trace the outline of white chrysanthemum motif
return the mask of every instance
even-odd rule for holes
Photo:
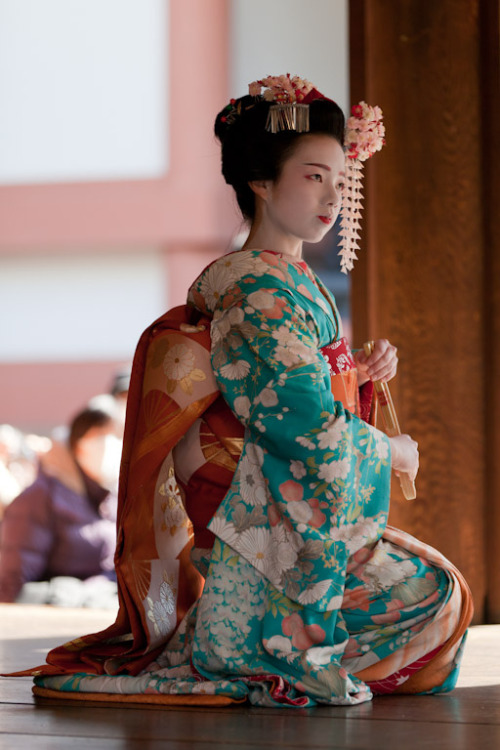
[[[147,596],[148,611],[147,615],[149,620],[153,623],[153,627],[156,635],[161,636],[170,634],[172,627],[175,623],[175,596],[171,586],[165,580],[160,585],[158,599],[153,602],[152,598]]]
[[[234,526],[232,523],[228,522],[223,518],[217,515],[210,521],[209,527],[208,527],[213,534],[225,542],[225,543],[234,548],[238,535]]]
[[[305,605],[314,603],[320,600],[328,591],[330,587],[330,583],[327,579],[326,581],[321,581],[313,585],[308,587],[299,595],[298,599],[299,603]]]
[[[334,541],[338,541],[344,543],[350,556],[363,547],[375,541],[379,533],[379,526],[378,521],[360,516],[355,522],[351,523],[344,522],[340,528],[334,526],[330,530],[330,538]]]
[[[237,551],[260,572],[264,573],[270,561],[271,541],[271,537],[270,533],[267,529],[259,527],[251,527],[240,534],[237,543]]]
[[[195,364],[195,355],[185,344],[176,344],[167,353],[164,358],[163,365],[163,369],[167,377],[171,380],[178,381],[188,376],[193,371]]]
[[[231,274],[234,280],[238,280],[247,275],[251,274],[258,277],[263,275],[269,270],[269,266],[257,257],[254,256],[252,251],[234,252],[222,257],[217,261],[217,265],[222,267]]]
[[[264,452],[262,448],[254,443],[249,442],[246,447],[246,455],[249,461],[254,464],[258,466],[262,466],[264,459]]]
[[[219,263],[215,263],[207,269],[202,278],[199,290],[205,301],[207,308],[212,311],[217,307],[221,298],[235,282],[235,276],[231,269]]]
[[[241,307],[232,307],[224,311],[217,310],[214,314],[211,329],[211,333],[212,345],[213,345],[224,339],[232,328],[236,328],[244,321],[244,313]]]
[[[251,460],[251,457],[247,454],[240,462],[238,469],[240,481],[240,492],[243,500],[251,505],[265,505],[267,498],[265,480],[260,466]]]
[[[267,569],[267,574],[271,582],[277,586],[281,586],[283,573],[293,568],[297,561],[298,553],[303,545],[302,539],[300,535],[294,532],[288,532],[281,524],[271,529],[272,544],[270,551],[270,563]]]
[[[250,370],[250,362],[243,360],[235,360],[224,365],[220,369],[220,374],[229,380],[242,380],[247,376]]]
[[[290,542],[285,541],[277,543],[273,550],[273,562],[276,566],[276,569],[280,574],[290,569],[295,565],[298,555],[297,551],[295,550]]]
[[[340,460],[327,463],[323,463],[319,465],[318,473],[318,477],[328,482],[332,482],[337,479],[345,479],[349,473],[350,465],[350,461],[348,457],[345,457]]]
[[[417,572],[417,566],[410,560],[396,560],[390,554],[391,546],[381,541],[377,545],[371,558],[365,565],[362,578],[368,581],[371,590],[376,591],[386,590],[414,576]]]
[[[299,460],[290,460],[290,469],[292,476],[296,479],[300,479],[306,476],[307,471],[303,462]]]
[[[335,450],[343,436],[347,428],[346,420],[344,415],[337,417],[330,415],[327,422],[322,424],[322,431],[317,436],[319,447],[324,450]]]

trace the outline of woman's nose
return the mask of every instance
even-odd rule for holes
[[[341,191],[334,186],[331,186],[328,195],[328,199],[327,201],[329,205],[335,206],[340,205],[342,199],[342,195]]]

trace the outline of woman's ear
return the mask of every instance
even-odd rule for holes
[[[250,188],[255,194],[263,200],[267,200],[270,180],[255,180],[253,181],[249,181],[248,184]]]

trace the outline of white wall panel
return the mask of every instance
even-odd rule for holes
[[[0,362],[93,361],[131,358],[142,330],[157,317],[167,310],[168,302],[165,291],[165,269],[159,251],[148,249],[135,252],[89,252],[64,255],[24,255],[2,256],[0,260]]]
[[[248,83],[268,75],[289,73],[296,74],[313,82],[320,91],[337,102],[345,112],[349,104],[348,87],[348,61],[347,0],[232,0],[232,95],[238,96],[248,93]]]
[[[167,115],[168,89],[168,0],[0,0],[0,184],[158,177],[167,171],[168,119]]]

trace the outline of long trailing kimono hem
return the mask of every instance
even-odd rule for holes
[[[142,337],[134,359],[122,464],[116,563],[121,605],[116,623],[104,632],[65,644],[47,655],[48,664],[33,671],[37,696],[106,696],[106,700],[221,703],[221,699],[270,706],[348,705],[370,700],[373,694],[444,692],[454,687],[472,606],[470,592],[460,573],[439,552],[387,524],[390,489],[390,446],[384,434],[359,416],[368,412],[366,393],[359,399],[354,364],[333,299],[307,265],[266,251],[239,251],[210,264],[191,288],[187,306],[161,317]]]

